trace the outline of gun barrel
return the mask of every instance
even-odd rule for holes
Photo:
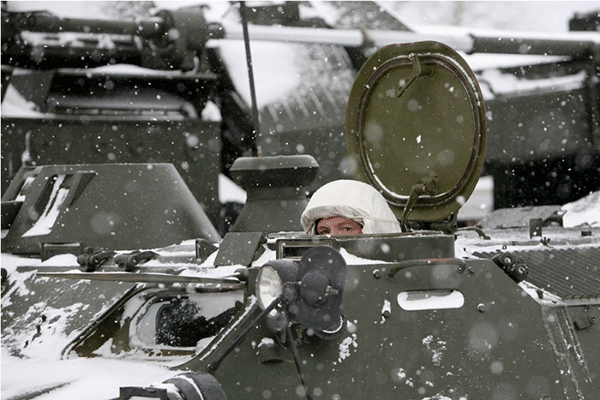
[[[590,49],[600,45],[600,34],[591,32],[566,33],[558,35],[517,33],[513,35],[507,32],[499,31],[486,35],[462,33],[447,33],[382,30],[336,29],[261,26],[249,25],[249,33],[251,41],[284,41],[289,42],[331,44],[353,47],[359,47],[372,44],[379,48],[392,44],[434,40],[444,43],[458,51],[469,53],[493,53],[533,55],[562,55],[579,56],[589,53]],[[225,33],[223,38],[241,40],[243,35],[241,25],[232,23],[223,24]]]
[[[473,35],[473,47],[470,53],[493,53],[543,55],[560,55],[581,56],[589,53],[591,49],[600,45],[600,34],[588,32],[584,33],[572,33],[554,37],[546,35],[500,36],[493,36]]]
[[[7,13],[11,26],[18,31],[42,32],[47,33],[76,32],[87,33],[132,35],[145,36],[155,36],[164,32],[166,28],[166,24],[164,19],[159,17],[139,18],[134,20],[116,19],[94,19],[72,18],[63,18],[47,12],[21,12],[17,13]]]
[[[209,41],[226,39],[243,40],[242,24],[226,21],[212,23],[205,20],[201,9],[195,10],[177,10],[161,10],[153,17],[130,19],[97,19],[63,18],[47,12],[2,12],[2,29],[3,63],[26,68],[55,68],[60,65],[69,65],[73,67],[92,67],[117,62],[125,62],[156,69],[176,69],[191,70],[194,65],[193,58]],[[503,54],[567,56],[577,58],[594,56],[600,52],[600,32],[574,32],[556,35],[497,31],[488,31],[484,34],[455,31],[448,32],[415,30],[326,29],[322,28],[252,25],[248,27],[250,41],[265,41],[338,45],[357,48],[370,47],[380,48],[393,44],[426,41],[438,41],[464,53],[498,53]],[[80,40],[74,43],[74,36],[68,33],[75,33]],[[103,35],[113,35],[108,41]]]

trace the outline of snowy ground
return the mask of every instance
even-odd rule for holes
[[[118,398],[120,386],[146,386],[152,382],[162,382],[176,374],[167,368],[149,363],[97,358],[81,358],[69,360],[62,360],[52,357],[30,360],[26,360],[10,357],[2,347],[2,398],[7,400],[21,396],[27,393],[41,392],[49,388],[57,388],[38,399],[42,400],[89,399],[109,399]],[[82,393],[86,397],[79,397]]]

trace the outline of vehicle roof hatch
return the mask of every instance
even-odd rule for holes
[[[474,74],[461,56],[452,49],[438,42],[428,41],[388,46],[375,52],[361,68],[353,84],[347,106],[345,123],[346,145],[350,162],[356,179],[369,183],[381,192],[400,219],[405,208],[412,209],[408,220],[430,222],[445,219],[460,208],[472,193],[479,178],[485,157],[487,129],[485,108],[481,91]]]

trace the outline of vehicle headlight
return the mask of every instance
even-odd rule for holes
[[[296,296],[296,291],[286,286],[286,284],[298,282],[298,264],[293,261],[283,259],[281,260],[273,260],[263,265],[257,276],[256,285],[256,292],[259,304],[263,310],[269,306],[275,299],[285,293],[285,299],[287,303],[293,303]],[[281,309],[276,308],[267,315],[272,318],[279,318]]]
[[[283,282],[275,268],[266,264],[258,273],[256,285],[256,293],[258,298],[258,302],[261,308],[264,309],[270,305],[274,300],[282,294],[284,289]],[[269,313],[269,317],[276,318],[280,315],[280,309],[274,309]]]

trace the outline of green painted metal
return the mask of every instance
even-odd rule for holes
[[[262,253],[264,250],[263,244],[267,241],[263,232],[231,232],[226,234],[221,243],[214,262],[215,266],[237,265],[245,267],[249,267]]]
[[[53,343],[52,346],[64,347],[81,332],[84,327],[91,325],[134,287],[134,283],[120,282],[87,281],[83,280],[69,282],[38,276],[38,267],[20,267],[9,275],[7,288],[2,292],[2,345],[14,355],[24,357],[30,349],[44,348],[45,343]],[[52,267],[52,272],[64,272],[74,269],[70,267]]]
[[[14,201],[22,198],[23,203],[11,223],[11,227],[2,241],[2,251],[17,254],[40,254],[42,243],[57,244],[80,243],[93,248],[117,250],[157,248],[179,243],[186,239],[203,238],[217,241],[220,237],[172,164],[98,164],[94,165],[72,165],[23,168],[3,197],[3,201]]]
[[[260,232],[301,231],[300,217],[308,202],[306,194],[306,187],[312,183],[317,173],[319,166],[315,159],[308,155],[297,155],[293,156],[245,157],[238,158],[231,167],[230,172],[234,179],[246,190],[247,196],[246,203],[231,231],[236,232]]]
[[[355,178],[369,183],[381,192],[389,203],[395,206],[396,215],[400,218],[415,186],[424,184],[433,179],[435,188],[433,192],[419,198],[410,215],[410,220],[433,221],[444,219],[459,209],[469,197],[477,182],[483,165],[487,134],[484,102],[476,78],[464,60],[453,50],[443,44],[431,42],[419,42],[408,44],[388,46],[377,51],[363,65],[354,82],[348,102],[345,125],[347,151],[356,163]]]
[[[436,396],[490,398],[506,395],[530,394],[548,398],[568,398],[576,393],[583,398],[594,398],[598,378],[596,371],[590,376],[584,367],[595,365],[593,351],[583,355],[578,349],[577,334],[573,326],[569,325],[568,308],[563,306],[541,307],[490,260],[467,260],[463,266],[451,264],[418,265],[403,269],[393,277],[375,273],[391,266],[387,264],[349,265],[343,309],[349,323],[347,334],[331,342],[307,334],[299,327],[295,331],[301,363],[300,373],[293,365],[293,355],[266,323],[259,324],[213,374],[220,382],[230,398],[261,398],[265,392],[276,397],[292,396],[302,391],[298,376],[303,376],[309,398],[431,398]],[[423,310],[404,310],[397,299],[401,293],[419,291],[435,293],[435,291],[457,290],[464,296],[464,304],[457,308],[449,309],[434,306]],[[181,368],[203,371],[259,312],[251,297],[247,299],[245,312],[239,316],[234,329],[226,331],[214,340],[221,345],[205,350]],[[598,332],[595,326],[584,334],[597,338]],[[577,390],[571,382],[579,382]]]
[[[218,194],[218,173],[220,166],[221,141],[219,124],[196,119],[178,120],[174,117],[170,120],[153,119],[143,116],[130,119],[89,116],[65,116],[30,118],[20,118],[2,117],[2,189],[4,193],[22,165],[21,155],[26,153],[30,160],[27,165],[105,164],[110,163],[120,164],[163,163],[173,164],[194,196],[203,206],[206,214],[213,221],[218,221],[220,209]],[[106,100],[99,108],[110,107],[110,101]],[[70,79],[77,80],[77,76]]]
[[[3,198],[2,228],[11,228],[1,242],[3,252],[39,254],[41,244],[106,247],[108,260],[93,272],[80,272],[72,257],[57,267],[32,260],[2,276],[2,341],[11,353],[23,355],[58,334],[58,324],[66,326],[59,343],[65,357],[107,356],[148,361],[178,360],[174,369],[215,375],[229,399],[302,398],[306,399],[391,398],[422,399],[596,399],[600,382],[599,326],[600,310],[596,296],[568,300],[534,298],[491,260],[457,256],[455,236],[432,231],[330,238],[308,237],[300,233],[299,217],[306,204],[306,190],[314,181],[319,163],[309,155],[238,157],[229,173],[248,193],[247,205],[232,230],[221,242],[196,199],[213,210],[222,129],[239,115],[229,110],[222,125],[183,116],[180,124],[165,120],[154,123],[142,118],[115,121],[103,118],[40,120],[3,119],[3,128],[14,142],[2,166],[9,171],[26,148],[38,159],[54,159],[65,145],[90,160],[145,163],[158,157],[174,164],[127,164],[41,167],[22,170]],[[486,142],[486,113],[477,80],[462,58],[450,48],[433,41],[383,47],[364,63],[352,88],[346,114],[346,143],[350,157],[344,160],[344,172],[353,169],[357,177],[382,191],[400,218],[409,207],[408,220],[431,222],[442,220],[456,212],[472,192],[484,163]],[[255,319],[264,312],[257,303],[257,274],[265,263],[284,256],[296,262],[305,250],[317,245],[333,246],[346,258],[347,266],[342,311],[348,323],[341,336],[328,341],[294,320]],[[343,110],[330,101],[317,117],[296,124],[299,109],[290,110],[291,119],[281,122],[276,111],[271,115],[274,128],[263,135],[265,148],[286,153],[316,152],[325,162],[324,180],[341,172],[335,160],[341,141],[338,119]],[[145,66],[185,69],[194,49],[203,48],[206,35],[218,34],[201,19],[191,26],[185,14],[161,14],[164,20],[186,30],[181,40],[165,60],[142,59]],[[55,224],[46,236],[25,237],[54,194],[50,187],[61,179],[57,187],[68,192]],[[153,248],[157,254],[147,264],[124,271],[116,262],[118,249]],[[228,306],[210,325],[179,303],[194,299],[207,308]],[[169,327],[184,344],[157,341],[160,320],[181,321],[182,327]],[[203,72],[195,107],[202,111],[216,77]],[[515,245],[514,233],[495,242],[498,248]],[[180,180],[175,167],[196,185],[191,192]],[[104,213],[98,225],[107,229],[93,236],[97,209]],[[503,40],[496,49],[503,52],[514,44]],[[494,42],[463,37],[492,48]],[[593,239],[569,244],[595,246]],[[557,43],[556,51],[566,51],[569,43]],[[193,244],[171,245],[185,239],[196,240]],[[202,28],[196,42],[192,34],[194,27]],[[185,78],[170,87],[185,88]],[[192,90],[181,96],[194,102]],[[28,190],[25,180],[29,175],[34,178]],[[303,283],[290,282],[288,292]],[[110,135],[113,127],[124,135]],[[343,87],[335,96],[346,97]],[[223,111],[231,98],[224,96]],[[47,85],[50,75],[39,77]],[[218,81],[225,88],[228,77]]]

